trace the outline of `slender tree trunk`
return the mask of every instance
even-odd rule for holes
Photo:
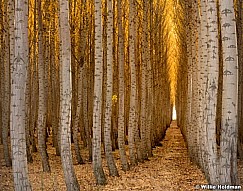
[[[80,124],[80,115],[82,107],[82,97],[81,99],[82,93],[82,85],[81,87],[82,81],[82,69],[80,65],[77,69],[78,69],[78,87],[77,86],[78,93],[77,97],[78,97],[76,109],[76,114],[74,119],[73,130],[73,134],[75,150],[76,156],[78,163],[79,164],[83,164],[84,162],[81,156],[79,144],[78,133],[79,128]]]
[[[242,64],[239,64],[238,73],[239,80],[238,85],[238,129],[239,133],[238,138],[238,154],[240,159],[243,160],[243,151],[241,145],[243,138],[243,69]],[[238,49],[238,62],[241,63],[243,62],[243,50],[242,45],[243,39],[242,35],[243,31],[243,20],[242,15],[243,17],[242,4],[243,4],[242,0],[238,0],[237,3],[237,9],[238,13],[237,20],[237,31],[238,39],[237,37]]]
[[[30,115],[30,141],[32,148],[32,152],[37,152],[37,150],[36,141],[34,136],[35,132],[35,128],[38,115],[37,105],[38,103],[38,88],[37,69],[37,27],[37,23],[36,25],[37,19],[37,0],[35,0],[34,3],[34,14],[33,41],[33,60],[32,67],[31,84],[31,88],[30,92],[31,92],[30,100],[31,104]]]
[[[148,54],[147,53],[148,50],[147,45],[148,45],[147,38],[147,19],[148,3],[147,1],[143,1],[143,22],[142,20],[143,26],[142,46],[142,56],[141,83],[141,102],[140,117],[141,125],[140,123],[141,139],[141,146],[142,156],[143,160],[148,159],[148,150],[147,145],[148,147],[146,136],[147,130],[145,129],[149,127],[147,125],[146,127],[147,120],[146,111],[147,95],[146,96],[147,91],[146,80],[148,59],[147,58]]]
[[[113,9],[112,4],[113,6],[112,0],[108,0],[107,3],[107,13],[108,11],[107,20],[107,77],[106,100],[104,122],[104,133],[105,153],[108,167],[110,175],[113,176],[118,176],[118,172],[116,166],[112,152],[111,132],[112,108],[112,100],[113,80],[113,47],[112,49],[113,43],[112,44],[113,34],[113,12],[112,14]]]
[[[7,168],[11,166],[11,159],[10,155],[8,137],[9,131],[10,111],[10,50],[9,27],[9,16],[7,12],[7,1],[5,1],[4,10],[4,15],[1,13],[4,17],[5,18],[1,21],[5,23],[4,24],[5,30],[1,30],[6,32],[0,37],[5,39],[4,40],[4,45],[1,41],[2,47],[2,54],[5,55],[1,58],[2,60],[1,65],[2,63],[2,71],[1,71],[3,75],[2,78],[2,83],[3,87],[0,88],[4,91],[2,91],[2,101],[3,99],[2,106],[2,135],[4,150],[4,156]]]
[[[217,10],[217,1],[211,1],[207,3],[207,23],[208,33],[207,50],[208,54],[207,61],[207,69],[208,67],[205,95],[206,104],[204,107],[205,114],[204,117],[204,125],[206,126],[207,148],[208,156],[207,160],[209,177],[209,183],[215,185],[219,183],[218,160],[217,148],[216,139],[216,113],[217,99],[218,87],[219,65],[219,58],[218,51],[219,53],[218,33]]]
[[[220,19],[222,39],[224,39],[222,42],[223,64],[223,74],[222,109],[222,122],[220,142],[220,170],[221,168],[220,177],[220,184],[234,185],[238,185],[237,164],[237,144],[238,134],[237,111],[237,90],[238,58],[236,30],[236,26],[234,6],[234,0],[224,1],[220,0],[219,3]]]
[[[112,106],[112,124],[111,128],[112,146],[113,150],[118,149],[118,112],[119,106],[117,101],[117,97],[119,93],[118,80],[119,80],[118,67],[118,35],[116,31],[116,30],[120,30],[118,28],[118,24],[117,20],[118,16],[117,9],[117,1],[113,0],[114,4],[113,9],[113,33],[113,44],[112,42],[113,50],[113,74],[113,87]]]
[[[118,99],[119,103],[118,124],[118,143],[120,156],[122,165],[122,169],[125,171],[129,170],[129,166],[127,160],[125,149],[125,121],[124,117],[125,113],[124,97],[125,99],[124,93],[125,95],[124,70],[124,64],[125,66],[124,57],[124,39],[122,23],[122,6],[121,4],[122,0],[118,0],[118,6],[117,4],[118,14],[118,49],[119,75],[119,94]]]
[[[135,55],[135,21],[136,17],[135,12],[136,14],[136,8],[135,10],[136,3],[134,0],[130,0],[129,3],[129,11],[130,9],[129,18],[129,57],[130,69],[131,81],[130,100],[129,120],[128,134],[129,150],[129,154],[131,165],[133,166],[137,165],[136,150],[135,141],[136,123],[136,93],[137,95],[136,88],[136,74]]]
[[[94,0],[95,12],[95,64],[94,85],[94,92],[93,113],[93,152],[92,157],[93,165],[93,169],[97,184],[102,185],[106,184],[106,179],[102,165],[101,150],[101,129],[102,107],[102,90],[103,68],[103,61],[102,40],[102,4],[101,0]]]
[[[75,37],[74,26],[72,26],[71,43],[72,47],[71,48],[72,55],[71,59],[72,75],[72,120],[71,124],[73,133],[72,134],[73,138],[76,157],[78,164],[83,164],[84,162],[81,156],[79,142],[79,135],[78,137],[80,122],[80,116],[82,105],[82,84],[82,71],[81,64],[77,62],[77,59],[75,55],[75,48],[76,42]],[[74,6],[73,14],[75,15],[69,14],[73,16],[73,20],[72,22],[73,24],[76,16],[75,14],[76,10],[76,3]]]
[[[26,138],[26,142],[27,160],[28,162],[32,163],[33,161],[31,147],[31,140],[30,135],[31,137],[30,126],[30,113],[31,107],[30,109],[31,91],[30,93],[31,87],[31,69],[30,65],[27,69],[27,79],[26,90],[25,95],[26,93],[25,100],[26,113],[25,120],[25,124]]]
[[[51,49],[50,48],[51,54],[51,81],[52,89],[51,87],[52,95],[51,93],[52,98],[52,102],[51,100],[52,106],[52,138],[53,146],[55,147],[57,156],[60,156],[60,142],[58,141],[58,137],[60,133],[60,129],[58,123],[58,116],[59,114],[58,109],[59,105],[57,97],[58,97],[58,87],[57,89],[58,83],[55,81],[58,81],[57,78],[58,73],[57,68],[55,61],[55,56],[56,50],[54,40],[55,39],[51,38],[51,45],[50,43]]]
[[[153,122],[152,110],[153,102],[153,96],[152,91],[153,93],[152,78],[153,78],[152,73],[152,62],[151,55],[152,57],[150,50],[148,49],[146,53],[147,55],[147,72],[146,82],[147,90],[147,101],[148,99],[146,106],[146,116],[147,120],[146,129],[146,136],[148,153],[148,157],[152,157],[152,142],[151,138]],[[151,48],[152,40],[152,28],[151,24],[152,16],[152,1],[150,1],[149,8],[150,12],[149,16],[150,28],[147,30],[149,31],[148,40]]]
[[[89,120],[89,113],[88,105],[89,107],[88,100],[88,79],[88,74],[87,76],[88,70],[87,65],[84,65],[83,72],[83,105],[82,103],[83,108],[84,124],[85,133],[87,144],[88,149],[89,153],[89,161],[92,161],[92,147],[91,136]]]
[[[59,0],[59,9],[60,23],[59,27],[60,35],[60,79],[61,86],[60,97],[60,117],[61,139],[61,156],[66,186],[68,191],[79,191],[80,189],[78,181],[76,177],[73,165],[71,149],[71,102],[72,94],[71,71],[71,43],[70,34],[69,23],[69,5],[67,0]]]
[[[94,113],[93,109],[94,99],[93,101],[94,91],[94,77],[95,59],[94,60],[95,54],[95,33],[90,33],[89,38],[89,43],[90,47],[88,52],[89,56],[89,60],[88,64],[86,68],[86,72],[83,73],[87,76],[86,77],[84,83],[84,91],[87,89],[87,97],[84,96],[84,97],[87,101],[84,100],[84,112],[86,112],[88,117],[87,116],[88,122],[88,128],[85,129],[86,133],[86,137],[88,137],[88,141],[89,141],[90,141],[91,147],[89,147],[89,142],[88,142],[89,152],[89,160],[92,161],[92,157],[93,150],[91,138],[92,133],[93,119],[93,113]],[[93,31],[95,26],[94,22],[95,18],[94,19],[90,19],[90,26],[89,30]],[[85,83],[87,84],[87,88],[85,89]],[[86,119],[85,115],[84,118]]]
[[[42,165],[44,173],[45,172],[50,172],[50,167],[48,159],[47,149],[46,142],[46,121],[47,107],[46,102],[47,102],[45,86],[45,65],[44,61],[43,32],[42,14],[41,5],[41,0],[38,0],[37,10],[38,16],[38,33],[38,52],[39,50],[38,59],[38,67],[39,87],[39,94],[38,115],[37,127],[38,137],[38,146],[42,161]]]
[[[0,37],[0,43],[1,47],[0,52],[1,50],[0,57],[0,120],[1,118],[0,126],[1,132],[0,134],[1,138],[1,142],[3,142],[4,156],[4,157],[6,161],[5,154],[7,141],[5,133],[6,131],[3,127],[3,122],[2,124],[3,116],[4,108],[3,110],[4,102],[3,103],[4,98],[4,51],[5,53],[4,46],[4,38],[3,40],[4,34],[4,28],[2,27],[4,24],[2,5],[2,2],[0,2],[0,9],[1,7],[0,14],[0,22],[1,26]],[[2,140],[3,139],[5,140]]]
[[[206,141],[207,137],[206,132],[206,126],[203,119],[206,119],[204,109],[204,104],[206,104],[205,100],[205,96],[207,80],[205,77],[207,73],[207,62],[208,58],[207,45],[208,40],[207,19],[207,4],[206,0],[202,0],[200,6],[201,19],[200,26],[200,34],[199,57],[199,87],[200,85],[199,92],[199,121],[198,119],[199,125],[199,142],[201,150],[201,155],[202,159],[200,165],[204,172],[207,179],[208,179],[209,175],[208,174],[208,169],[207,165],[208,165],[207,161],[207,157],[206,153],[207,153]]]
[[[23,98],[25,97],[25,89],[27,78],[27,68],[29,60],[28,59],[28,1],[24,0],[9,1],[9,18],[14,19],[14,29],[14,33],[10,32],[10,53],[11,75],[12,83],[11,87],[10,118],[10,129],[12,152],[13,175],[14,179],[14,187],[16,191],[22,190],[24,191],[31,190],[31,186],[28,177],[28,171],[26,153],[26,147],[25,124],[25,102]],[[9,27],[13,27],[11,23]]]
[[[193,128],[198,125],[197,119],[198,119],[197,113],[198,115],[198,106],[197,102],[198,96],[198,85],[197,73],[198,57],[198,40],[197,35],[198,37],[198,31],[197,29],[199,20],[198,17],[198,9],[197,0],[192,0],[192,24],[191,43],[192,43],[191,50],[191,69],[192,67],[191,74],[191,101],[191,115],[190,113],[191,122],[190,126],[191,126],[191,141],[192,146],[191,150],[192,156],[192,160],[197,164],[199,164],[198,150],[197,135],[197,128]]]
[[[58,67],[56,64],[56,55],[58,52],[56,51],[55,38],[54,34],[56,33],[55,24],[56,20],[54,16],[53,16],[51,20],[51,26],[52,30],[50,42],[50,55],[51,63],[50,70],[51,89],[51,94],[52,116],[52,142],[54,147],[55,147],[57,157],[58,156],[60,156],[60,141],[58,141],[60,133],[59,122],[59,117],[58,119],[59,113],[59,109],[58,111],[59,105],[59,100],[60,100],[58,92],[59,92],[59,77],[58,79],[59,74]]]
[[[187,138],[189,154],[192,159],[194,156],[193,150],[192,147],[193,143],[192,142],[192,137],[191,133],[192,129],[191,120],[191,110],[192,86],[192,50],[191,52],[192,41],[191,39],[192,33],[190,29],[192,26],[192,24],[190,24],[191,17],[192,12],[191,7],[191,1],[187,2],[187,8],[189,13],[187,17],[187,20],[188,24],[186,28],[187,37],[187,51],[188,67],[187,84],[187,103],[186,112]]]

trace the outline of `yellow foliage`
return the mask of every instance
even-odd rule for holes
[[[117,95],[113,95],[112,97],[112,101],[116,103],[118,99]]]

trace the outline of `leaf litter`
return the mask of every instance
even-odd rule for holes
[[[162,142],[162,146],[153,149],[153,157],[143,163],[139,163],[137,167],[132,167],[129,171],[125,172],[121,170],[121,164],[119,158],[119,152],[115,150],[114,155],[119,172],[120,177],[109,177],[108,167],[104,158],[103,161],[104,170],[107,176],[107,184],[104,186],[100,186],[96,185],[92,169],[92,165],[88,160],[88,152],[86,148],[82,148],[81,153],[86,164],[78,165],[77,164],[75,157],[73,157],[74,167],[80,186],[80,190],[89,191],[153,191],[151,190],[160,191],[186,191],[195,190],[195,185],[202,184],[207,184],[205,177],[201,170],[195,164],[190,161],[187,149],[179,128],[175,124],[168,128],[165,138]],[[33,191],[46,191],[44,190],[62,191],[66,190],[60,157],[55,155],[55,150],[49,141],[48,146],[48,152],[51,169],[51,173],[46,173],[42,172],[41,160],[39,153],[33,153],[34,162],[32,164],[28,164],[29,176]],[[4,166],[3,151],[2,145],[0,145],[0,190],[7,191],[13,191],[13,178],[11,169]],[[238,166],[240,182],[243,183],[243,161],[239,161]],[[128,147],[127,150],[128,155]]]

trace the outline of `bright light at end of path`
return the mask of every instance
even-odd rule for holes
[[[172,120],[176,120],[177,116],[176,115],[176,111],[175,104],[173,107]]]

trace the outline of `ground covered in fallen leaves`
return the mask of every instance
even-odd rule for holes
[[[86,160],[84,165],[75,165],[75,170],[80,186],[80,190],[95,191],[128,191],[132,190],[141,191],[139,190],[149,191],[153,190],[158,191],[175,191],[180,190],[184,191],[195,190],[195,185],[200,184],[207,184],[204,175],[198,167],[190,161],[185,143],[179,129],[174,122],[167,131],[161,147],[156,147],[153,151],[153,156],[150,160],[140,164],[127,172],[123,172],[121,168],[118,151],[114,152],[114,154],[119,171],[120,177],[107,177],[107,185],[103,186],[96,186],[94,176],[93,178],[92,165]],[[34,163],[29,165],[29,175],[33,190],[35,191],[44,190],[52,190],[59,191],[66,190],[65,186],[60,157],[56,156],[54,148],[50,145],[48,145],[48,151],[52,173],[43,173],[39,153],[34,153]],[[2,145],[0,145],[0,157],[1,161],[0,168],[0,190],[6,191],[13,190],[13,183],[11,169],[4,166],[4,162],[2,154]],[[239,176],[242,183],[243,181],[243,162],[239,162]],[[107,176],[108,172],[106,161],[104,160],[104,169]],[[84,148],[82,152],[85,160],[87,157],[87,152]],[[74,157],[74,159],[74,165],[76,162]]]

